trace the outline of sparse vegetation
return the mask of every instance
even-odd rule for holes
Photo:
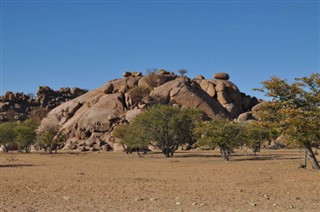
[[[187,70],[183,69],[181,69],[178,71],[181,76],[184,76],[187,72]]]
[[[160,82],[159,80],[160,80],[158,75],[154,72],[149,72],[147,76],[146,77],[146,81],[147,83],[150,87],[152,89],[158,86],[159,86]]]
[[[319,148],[320,144],[320,74],[312,74],[307,77],[297,78],[292,84],[278,77],[274,77],[262,83],[263,89],[259,89],[273,100],[260,105],[256,111],[251,111],[256,121],[239,123],[225,119],[216,119],[208,121],[204,121],[203,113],[197,110],[183,108],[184,104],[176,104],[175,107],[164,105],[151,106],[160,102],[148,100],[149,95],[152,89],[166,82],[166,77],[177,77],[170,72],[160,69],[157,74],[153,71],[146,76],[135,82],[133,87],[125,93],[125,103],[130,106],[129,109],[141,109],[150,108],[136,116],[130,124],[118,125],[127,121],[113,123],[114,130],[113,134],[127,150],[138,149],[146,149],[151,144],[159,147],[166,157],[172,157],[177,149],[184,144],[189,147],[195,143],[200,148],[214,149],[219,148],[222,158],[228,161],[234,148],[238,148],[245,144],[253,150],[254,156],[260,149],[261,144],[265,141],[270,143],[280,136],[285,139],[285,144],[291,147],[304,147],[308,153],[313,169],[320,169],[313,147]],[[30,115],[31,119],[22,122],[0,123],[0,145],[5,152],[15,145],[20,150],[30,151],[30,145],[34,143],[52,153],[64,139],[63,134],[59,133],[59,127],[49,127],[43,131],[36,134],[35,130],[49,110],[43,108],[33,109]],[[19,120],[18,114],[7,107],[6,115],[11,115],[12,120]],[[178,71],[183,76],[187,71],[182,69]],[[176,99],[170,98],[170,104],[174,104]],[[121,116],[126,115],[125,110]],[[119,115],[116,120],[121,120]]]

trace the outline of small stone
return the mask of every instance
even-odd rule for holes
[[[143,201],[145,199],[141,198],[136,198],[135,201]]]
[[[292,209],[294,208],[292,204],[289,204],[289,208]]]
[[[198,203],[194,202],[193,201],[192,206],[196,206],[197,204]]]
[[[205,206],[206,205],[205,201],[204,203],[201,203],[200,206]]]
[[[67,196],[63,196],[64,201],[65,200],[69,200],[71,198]]]
[[[257,204],[252,202],[252,203],[249,204],[252,206],[257,206]]]
[[[277,206],[276,202],[275,204],[274,202],[273,206]]]
[[[181,205],[181,202],[176,202],[176,205]]]

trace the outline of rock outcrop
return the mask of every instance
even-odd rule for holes
[[[42,123],[39,130],[42,130],[52,125],[60,127],[60,131],[64,133],[66,137],[64,149],[99,150],[98,149],[112,150],[124,150],[116,143],[116,139],[112,135],[113,130],[120,124],[131,122],[137,114],[141,113],[147,108],[155,104],[166,104],[178,107],[198,108],[205,112],[209,118],[213,118],[218,116],[233,119],[238,117],[241,113],[249,111],[252,107],[258,103],[257,99],[246,95],[240,92],[236,85],[229,81],[229,75],[225,73],[220,73],[215,75],[215,79],[205,79],[202,75],[192,80],[184,76],[178,76],[173,73],[164,70],[160,70],[156,73],[151,73],[146,76],[142,76],[141,72],[125,72],[122,78],[110,81],[99,88],[86,93],[51,110]]]
[[[40,86],[35,97],[32,95],[27,95],[23,93],[14,93],[10,91],[6,92],[4,96],[0,96],[0,122],[11,121],[22,121],[30,117],[34,116],[41,120],[47,113],[49,111],[55,107],[65,102],[75,98],[87,92],[88,91],[78,88],[62,88],[56,91],[47,86]]]
[[[225,109],[228,117],[233,119],[237,117],[241,113],[248,111],[255,105],[259,103],[257,99],[254,96],[253,98],[245,94],[240,92],[236,85],[230,81],[228,81],[229,77],[228,73],[218,73],[214,75],[214,79],[205,79],[201,76],[196,77],[195,81],[200,85],[201,89],[205,91],[211,97],[219,102]]]

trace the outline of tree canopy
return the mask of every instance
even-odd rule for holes
[[[314,169],[320,169],[319,164],[312,149],[312,146],[320,146],[320,73],[314,73],[307,77],[297,78],[291,83],[278,77],[273,77],[269,80],[262,82],[263,88],[259,89],[273,100],[265,103],[258,114],[258,116],[262,121],[275,123],[280,130],[290,141],[292,143],[298,144],[304,147],[308,150],[310,158]]]
[[[16,143],[17,143],[20,150],[24,149],[26,152],[27,154],[30,150],[30,145],[34,143],[36,140],[36,133],[35,131],[37,127],[35,123],[31,120],[29,119],[19,124],[18,124],[15,129],[16,133]]]
[[[272,138],[272,131],[271,129],[264,126],[262,126],[257,122],[253,122],[255,123],[249,123],[245,125],[245,140],[246,138],[245,144],[251,148],[255,156],[257,151],[260,151],[260,147],[263,141],[270,140],[268,139]]]
[[[229,156],[233,149],[234,148],[242,146],[244,144],[245,140],[244,132],[245,128],[237,123],[228,120],[220,119],[208,121],[198,123],[197,127],[195,128],[194,133],[198,138],[199,146],[208,146],[214,148],[218,147],[220,150],[222,158],[227,161],[229,160]]]
[[[64,134],[60,132],[59,133],[58,126],[48,126],[46,129],[40,132],[38,130],[37,134],[36,143],[39,147],[44,148],[47,152],[47,149],[49,149],[49,153],[52,153],[52,150],[56,150],[57,153],[57,151],[58,143],[64,140]]]
[[[193,129],[197,120],[201,120],[203,115],[200,111],[192,109],[183,109],[162,105],[157,105],[138,115],[130,125],[116,129],[114,136],[120,138],[127,145],[131,147],[146,147],[150,142],[160,148],[166,157],[172,157],[175,151],[178,149],[179,145],[186,143],[192,143],[195,141],[193,137]]]
[[[8,151],[10,146],[14,143],[15,140],[17,135],[15,129],[17,124],[13,122],[6,122],[0,124],[0,145],[2,145],[3,151],[7,152]]]

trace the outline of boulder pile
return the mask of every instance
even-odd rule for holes
[[[40,113],[46,115],[48,111],[61,104],[67,101],[75,98],[82,95],[88,91],[82,89],[76,88],[62,88],[56,91],[47,86],[40,86],[35,97],[31,94],[27,95],[23,93],[14,93],[10,91],[7,91],[4,96],[0,96],[0,122],[13,121],[22,121],[33,115],[39,115]]]
[[[241,114],[251,110],[259,101],[255,98],[240,92],[236,85],[231,82],[227,73],[219,73],[215,74],[213,79],[206,79],[201,75],[192,80],[185,76],[178,76],[173,73],[160,69],[157,73],[152,72],[145,76],[138,72],[125,72],[122,78],[110,81],[105,84],[101,87],[84,94],[72,100],[66,102],[51,110],[43,120],[39,130],[43,130],[50,126],[59,126],[60,130],[65,136],[66,140],[63,148],[67,150],[76,149],[83,151],[84,150],[123,150],[112,135],[113,131],[119,124],[130,123],[137,114],[141,113],[147,108],[156,104],[165,104],[177,107],[198,108],[205,112],[207,116],[213,118],[218,116],[233,119],[237,118]]]

